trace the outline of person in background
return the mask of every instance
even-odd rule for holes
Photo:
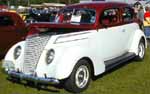
[[[146,36],[146,38],[150,38],[150,10],[148,6],[146,8],[145,6],[145,11],[146,11],[144,15],[144,23],[143,21],[144,27],[144,32]]]
[[[134,13],[135,13],[137,18],[142,22],[143,22],[144,18],[144,12],[142,4],[138,2],[136,2],[133,7],[134,11]]]
[[[138,18],[140,29],[144,31],[143,20],[144,22],[144,10],[142,4],[140,2],[136,2],[133,7],[134,11],[136,15],[136,18]]]
[[[144,19],[148,26],[149,23],[150,25],[150,7],[146,6],[148,7],[145,7],[145,11],[146,11],[144,15]]]
[[[142,6],[139,6],[138,12],[137,15],[137,19],[138,17],[140,21],[143,22],[144,20],[144,11]]]

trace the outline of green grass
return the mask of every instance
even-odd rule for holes
[[[147,49],[147,52],[145,58],[142,62],[130,61],[129,62],[129,63],[111,71],[100,76],[95,80],[91,82],[89,88],[82,94],[150,94],[150,49]],[[7,76],[1,71],[1,67],[0,70],[0,94],[54,94],[58,93],[62,94],[66,94],[70,93],[68,92],[63,89],[59,89],[49,85],[48,90],[37,90],[36,88],[25,86],[21,84],[12,83],[6,79]]]

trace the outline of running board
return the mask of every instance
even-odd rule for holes
[[[109,60],[104,62],[104,63],[106,66],[106,71],[107,71],[113,68],[118,65],[123,63],[135,57],[136,56],[135,53],[128,53],[130,52],[127,53],[122,55],[122,56]]]

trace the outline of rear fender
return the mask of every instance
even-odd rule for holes
[[[145,46],[147,49],[147,41],[145,36],[143,32],[144,31],[138,30],[136,30],[132,40],[131,43],[130,47],[129,48],[129,52],[134,52],[137,56],[138,54],[138,46],[141,39],[143,38],[145,42]]]

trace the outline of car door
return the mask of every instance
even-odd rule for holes
[[[120,18],[120,9],[118,8],[112,8],[104,10],[102,14],[100,16],[100,23],[103,27],[103,29],[99,29],[97,35],[98,42],[97,44],[99,49],[102,49],[99,52],[101,56],[101,58],[105,61],[118,57],[126,53],[127,51],[126,47],[125,46],[126,42],[125,39],[126,41],[126,36],[124,36],[126,32],[124,28],[122,28],[122,24]]]
[[[15,30],[17,30],[17,29],[15,25],[15,23],[11,16],[7,15],[0,15],[0,54],[4,54],[7,50],[8,49],[15,43],[19,40],[21,40],[21,34]]]
[[[122,28],[123,31],[124,29],[124,35],[123,33],[124,40],[122,40],[125,44],[124,43],[124,47],[127,51],[129,48],[129,44],[131,39],[132,39],[135,32],[138,27],[137,26],[139,25],[135,25],[135,20],[134,22],[135,19],[134,14],[134,10],[132,8],[128,7],[122,7],[122,11],[121,15],[122,23],[123,23],[121,28]]]

